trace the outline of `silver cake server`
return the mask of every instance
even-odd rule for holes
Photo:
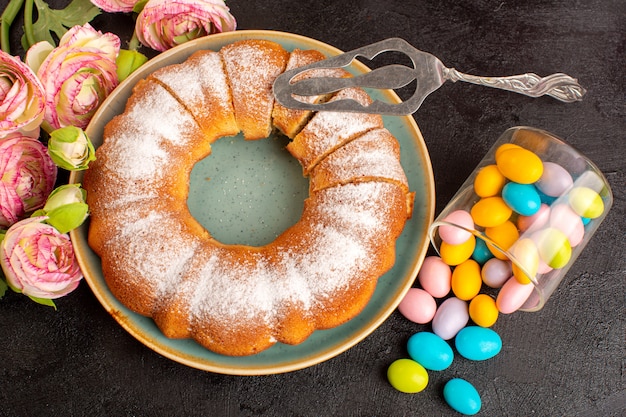
[[[278,102],[287,108],[311,110],[356,112],[392,115],[406,115],[414,113],[421,105],[425,98],[448,80],[453,82],[462,81],[510,91],[533,97],[548,95],[564,102],[581,101],[586,91],[574,78],[560,72],[543,78],[532,73],[503,77],[484,77],[465,74],[453,68],[448,68],[435,56],[417,49],[401,38],[391,38],[353,50],[312,64],[286,71],[276,79],[273,86],[274,94]],[[354,100],[346,99],[317,103],[310,103],[298,100],[298,96],[316,96],[329,94],[348,87],[357,87],[377,89],[397,89],[405,86],[417,79],[417,86],[415,92],[408,100],[395,104],[376,100],[368,106],[364,106]],[[413,67],[397,64],[387,65],[350,78],[316,77],[307,78],[294,82],[294,77],[306,71],[318,69],[348,67],[358,56],[371,59],[386,51],[402,52],[411,59]]]

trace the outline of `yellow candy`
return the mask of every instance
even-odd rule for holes
[[[411,359],[402,358],[395,361],[388,367],[387,372],[388,380],[393,387],[399,391],[405,393],[417,393],[425,389],[428,383],[428,374],[425,368],[417,362]]]
[[[475,238],[472,234],[466,242],[456,245],[452,245],[445,242],[442,242],[439,250],[441,259],[448,265],[455,266],[460,264],[470,258],[475,248]]]
[[[537,274],[539,263],[539,254],[537,248],[532,240],[528,238],[525,238],[518,241],[511,250],[511,254],[515,257],[515,261],[520,265],[533,277]],[[531,280],[514,261],[512,265],[513,273],[518,282],[522,284],[529,284]]]
[[[523,184],[530,184],[536,182],[541,176],[543,172],[543,164],[540,158],[532,152],[523,148],[519,147],[505,150],[500,153],[496,158],[496,164],[501,173],[507,178],[512,181]]]
[[[495,197],[487,197],[480,200],[472,207],[470,212],[475,224],[484,227],[493,227],[501,224],[508,220],[512,213],[512,209],[507,205],[501,197],[493,196]]]
[[[508,220],[501,224],[493,227],[488,227],[485,229],[485,233],[500,250],[496,249],[493,244],[487,242],[487,246],[493,255],[499,259],[506,260],[509,258],[501,252],[506,251],[519,239],[519,233],[516,225],[512,222]]]
[[[521,148],[520,146],[512,143],[504,143],[497,148],[495,152],[495,158],[498,159],[499,155],[503,152],[510,149],[517,149]]]
[[[480,265],[472,259],[469,259],[456,266],[452,273],[451,286],[454,295],[459,299],[467,301],[473,299],[479,292],[482,284],[481,271]]]
[[[593,219],[598,217],[604,212],[604,204],[602,199],[598,193],[587,187],[575,187],[570,191],[568,200],[571,207],[579,216]]]
[[[476,194],[481,197],[489,197],[498,195],[501,191],[506,182],[506,179],[499,170],[496,165],[489,165],[482,168],[475,177],[474,184],[474,189]]]
[[[469,308],[469,315],[473,322],[479,326],[484,327],[491,327],[497,320],[499,312],[496,305],[496,301],[491,296],[484,294],[479,294],[470,301]]]

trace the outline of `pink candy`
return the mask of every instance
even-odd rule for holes
[[[462,229],[459,227],[443,225],[439,227],[439,235],[443,241],[449,244],[454,245],[460,244],[465,242],[470,238],[471,233]],[[458,210],[451,213],[442,220],[470,230],[474,229],[474,222],[469,212],[462,210]]]
[[[435,300],[428,292],[418,288],[410,288],[406,295],[398,306],[398,309],[402,315],[411,321],[420,324],[425,324],[430,322],[434,317],[437,307]]]
[[[534,285],[530,284],[522,284],[514,277],[512,277],[504,284],[500,290],[496,299],[496,305],[499,311],[504,314],[509,314],[514,312],[521,308],[534,290]]]
[[[432,297],[439,298],[445,297],[450,292],[451,286],[451,278],[452,272],[449,265],[443,262],[441,258],[437,256],[428,256],[424,261],[418,275],[419,282],[422,288],[429,293]]]

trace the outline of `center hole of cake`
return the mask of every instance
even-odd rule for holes
[[[242,134],[235,136],[222,138],[212,143],[212,154],[195,164],[191,172],[189,196],[187,201],[190,212],[209,232],[215,239],[225,244],[241,244],[253,246],[263,246],[273,241],[279,235],[299,220],[302,214],[304,201],[308,196],[308,179],[303,177],[301,165],[285,148],[289,139],[279,135],[273,135],[265,139],[253,141],[245,141]]]

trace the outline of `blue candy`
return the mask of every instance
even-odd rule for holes
[[[457,333],[455,340],[455,346],[460,355],[468,359],[477,361],[489,359],[495,356],[501,351],[502,345],[502,341],[498,333],[489,328],[477,326],[467,326]]]
[[[481,399],[479,393],[473,385],[467,381],[459,378],[454,378],[447,382],[443,391],[444,398],[448,405],[456,411],[466,415],[475,415],[480,411],[481,405]]]
[[[540,198],[541,203],[543,203],[549,205],[549,206],[553,204],[557,199],[557,197],[549,196],[542,192],[539,188],[535,187],[535,191],[536,191]]]
[[[534,185],[530,184],[521,184],[513,182],[509,182],[502,188],[502,197],[505,202],[511,209],[519,214],[526,216],[530,216],[536,213],[540,209],[541,200],[538,192]]]
[[[407,349],[410,357],[421,365],[426,369],[436,371],[440,371],[449,367],[452,363],[454,354],[449,344],[440,337],[433,333],[429,332],[419,332],[410,337],[407,344]]]
[[[471,257],[477,262],[482,265],[483,264],[490,259],[494,257],[493,253],[489,249],[486,243],[483,239],[476,239],[475,248],[473,252]]]

